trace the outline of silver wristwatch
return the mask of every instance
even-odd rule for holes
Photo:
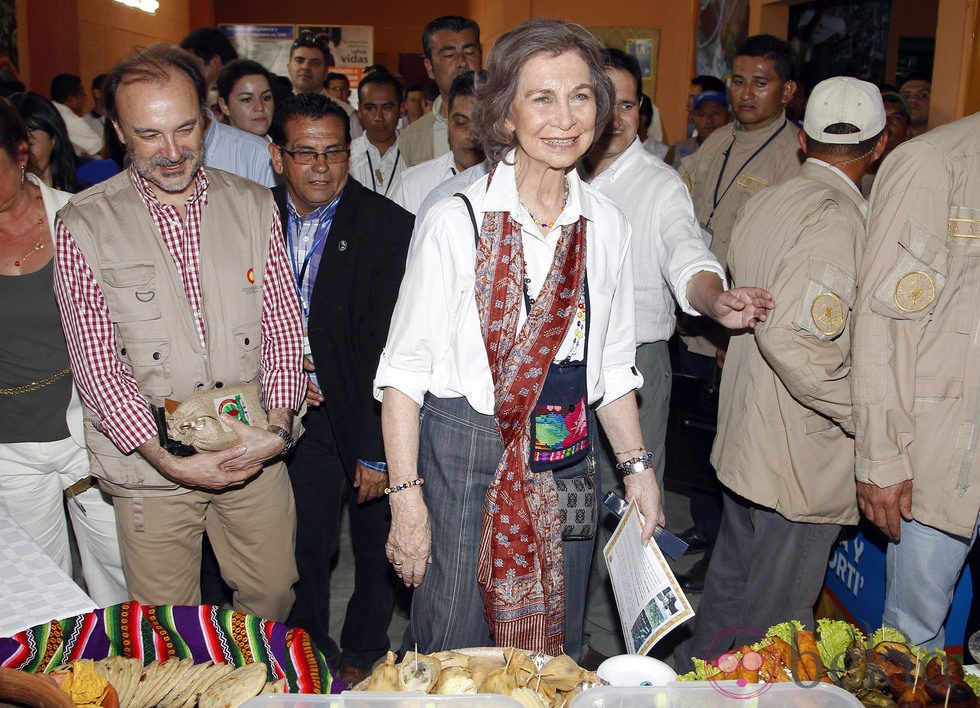
[[[283,440],[285,444],[283,449],[280,455],[285,456],[295,447],[296,441],[288,430],[281,426],[277,425],[270,425],[265,429],[279,437]]]
[[[652,453],[648,452],[644,455],[620,462],[616,465],[616,469],[625,476],[627,476],[641,472],[648,469],[652,470],[654,467],[652,460]]]

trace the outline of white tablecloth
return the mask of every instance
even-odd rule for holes
[[[96,608],[95,602],[56,565],[11,517],[4,506],[0,503],[0,637],[9,636],[32,626],[55,619],[60,619],[91,611]]]

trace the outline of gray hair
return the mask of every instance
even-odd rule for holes
[[[553,19],[535,18],[526,21],[501,36],[494,44],[487,61],[486,79],[478,83],[473,115],[476,131],[483,144],[487,158],[492,162],[500,162],[516,144],[516,135],[505,127],[516,95],[520,73],[530,58],[543,53],[556,57],[572,50],[584,60],[590,71],[597,105],[595,132],[595,140],[601,137],[610,118],[614,97],[613,85],[604,68],[602,44],[581,25]]]

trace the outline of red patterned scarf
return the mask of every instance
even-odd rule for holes
[[[476,263],[476,303],[495,389],[495,425],[505,449],[486,496],[478,564],[478,580],[482,591],[490,630],[497,646],[510,646],[557,655],[563,650],[565,615],[563,554],[555,482],[550,472],[532,474],[529,468],[530,441],[529,422],[550,365],[574,318],[576,304],[583,298],[586,253],[584,217],[562,229],[548,276],[522,327],[517,327],[523,303],[525,265],[520,225],[506,212],[488,212],[484,215]]]

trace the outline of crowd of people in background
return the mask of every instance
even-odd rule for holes
[[[219,603],[308,630],[337,676],[353,686],[384,656],[399,582],[415,590],[403,648],[427,651],[495,643],[569,655],[590,665],[626,650],[600,553],[609,529],[595,498],[609,488],[638,501],[646,540],[664,520],[662,493],[672,374],[680,371],[720,394],[712,462],[718,482],[690,494],[694,526],[680,535],[702,559],[678,579],[687,593],[704,593],[690,638],[677,648],[675,664],[724,649],[714,640],[727,627],[763,627],[795,617],[810,626],[831,546],[864,515],[889,538],[885,620],[925,647],[941,646],[952,591],[975,537],[980,500],[976,350],[980,185],[980,116],[930,126],[930,77],[912,74],[894,86],[835,76],[804,92],[786,42],[765,34],[740,44],[729,77],[695,76],[689,85],[687,134],[669,145],[635,58],[565,21],[532,19],[500,36],[485,60],[479,26],[467,17],[445,16],[428,23],[421,37],[428,82],[408,85],[383,66],[368,67],[354,91],[320,37],[304,34],[291,45],[285,78],[242,56],[216,28],[197,28],[180,43],[145,47],[85,85],[75,74],[59,74],[43,94],[7,83],[0,101],[0,296],[0,502],[50,556],[103,606],[132,598],[151,604]],[[240,416],[213,416],[237,440],[223,449],[190,446],[165,422],[177,404],[200,397],[232,400]],[[353,542],[355,584],[340,637],[329,633],[330,581],[345,503]],[[72,568],[68,534],[76,538],[82,565]]]

